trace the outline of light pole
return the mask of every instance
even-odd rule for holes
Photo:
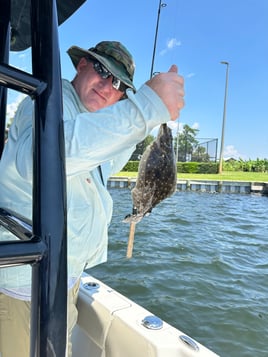
[[[219,168],[218,173],[221,174],[222,172],[223,159],[224,141],[225,130],[226,112],[227,96],[228,90],[228,86],[229,68],[229,62],[225,61],[221,61],[220,63],[226,65],[226,75],[225,88],[224,103],[223,116],[222,127],[221,142],[220,153],[219,164]]]
[[[179,124],[178,122],[176,137],[176,158],[175,156],[176,160],[176,164],[178,161],[178,152],[179,138]]]
[[[159,23],[161,8],[167,6],[167,4],[163,3],[162,4],[162,0],[159,0],[158,14],[157,19],[155,34],[154,45],[152,59],[151,67],[150,78],[152,78],[154,71],[154,63],[156,47],[157,41],[158,31]]]

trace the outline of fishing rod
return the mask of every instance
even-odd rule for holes
[[[155,55],[157,43],[158,31],[160,18],[161,8],[166,7],[167,5],[166,3],[162,3],[162,0],[159,0],[158,12],[156,26],[155,35],[153,51],[151,67],[150,76],[151,79],[154,73],[154,65]]]

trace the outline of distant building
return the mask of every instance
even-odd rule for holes
[[[232,157],[228,157],[230,158],[224,158],[224,161],[227,162],[233,162],[238,160]]]

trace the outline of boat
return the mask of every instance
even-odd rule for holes
[[[33,218],[31,222],[15,212],[0,208],[0,225],[11,232],[19,240],[0,243],[0,267],[29,264],[32,266],[31,346],[30,357],[65,357],[66,343],[67,260],[66,255],[66,200],[64,154],[63,145],[57,143],[63,143],[61,81],[58,36],[58,25],[68,19],[86,0],[26,0],[22,2],[18,0],[8,0],[1,3],[0,26],[1,39],[0,44],[0,96],[1,100],[0,119],[0,156],[5,142],[5,120],[8,88],[31,96],[35,103],[33,165]],[[78,301],[78,320],[73,332],[73,357],[195,357],[216,357],[215,353],[171,325],[92,276],[84,273],[81,280]],[[31,45],[32,52],[32,75],[9,65],[9,49],[17,51],[23,50]]]

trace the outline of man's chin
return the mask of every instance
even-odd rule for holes
[[[106,106],[106,102],[105,104],[103,100],[101,101],[90,101],[90,102],[86,104],[86,107],[89,112],[94,112],[103,108]]]

